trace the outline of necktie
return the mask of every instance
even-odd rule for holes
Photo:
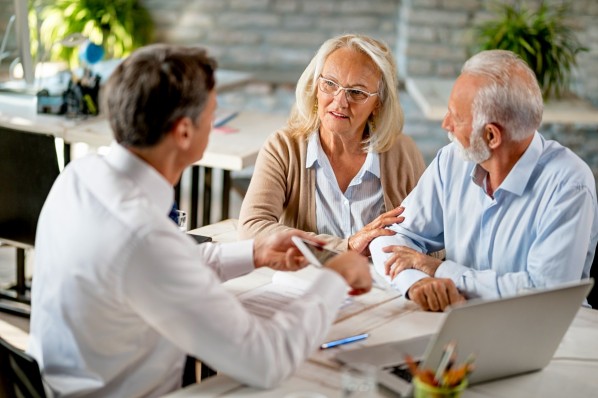
[[[178,209],[176,201],[174,201],[171,209],[169,214],[169,218],[176,224],[178,225],[178,219],[179,217],[177,211]]]
[[[196,383],[196,359],[193,357],[188,355],[185,362],[182,384],[183,387],[192,384]],[[177,212],[178,208],[175,200],[169,213],[169,218],[178,225],[178,221],[179,216]]]

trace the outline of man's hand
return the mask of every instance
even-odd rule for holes
[[[264,237],[255,238],[253,252],[254,264],[256,268],[264,267],[269,267],[276,270],[287,271],[295,271],[304,268],[308,263],[307,261],[291,240],[291,236],[298,236],[322,245],[326,244],[323,241],[316,239],[311,235],[303,231],[297,230],[289,230]]]
[[[401,271],[408,269],[417,269],[433,277],[437,269],[442,262],[441,260],[418,252],[410,248],[403,246],[393,245],[395,246],[388,246],[383,248],[383,252],[388,253],[393,253],[385,263],[385,273],[390,276],[391,280],[395,278]]]
[[[404,212],[404,207],[398,207],[382,214],[349,238],[348,243],[349,249],[367,256],[370,255],[368,245],[372,240],[380,236],[391,236],[395,234],[395,232],[385,228],[388,226],[405,221],[403,216],[399,216]]]
[[[414,283],[408,291],[409,298],[421,306],[424,311],[443,311],[448,305],[466,301],[465,297],[459,293],[455,285],[451,279],[437,278],[425,278]]]
[[[372,286],[372,278],[371,278],[369,262],[367,258],[353,251],[347,251],[336,256],[326,262],[325,267],[329,268],[340,274],[351,288],[350,295],[358,295],[369,292]]]

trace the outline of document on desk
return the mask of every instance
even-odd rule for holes
[[[302,280],[291,277],[286,277],[283,272],[276,272],[272,278],[272,282],[244,293],[238,296],[240,300],[246,309],[253,314],[261,317],[268,318],[272,317],[277,311],[283,308],[299,297],[305,292],[309,285]]]
[[[263,317],[271,317],[276,311],[280,310],[305,293],[322,270],[312,266],[309,266],[297,272],[274,272],[271,283],[269,283],[238,296],[242,303],[251,313]],[[358,296],[347,296],[341,307],[337,316],[336,322],[342,321],[375,306],[391,300],[399,296],[398,291],[385,291],[378,289],[372,289],[369,293]]]

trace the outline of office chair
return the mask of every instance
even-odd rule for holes
[[[38,218],[42,207],[49,192],[59,173],[59,169],[54,136],[39,134],[0,127],[0,242],[15,247],[17,252],[16,277],[16,283],[9,289],[0,291],[0,310],[23,316],[28,316],[30,301],[25,275],[25,249],[32,248],[34,244]]]
[[[0,337],[0,396],[8,398],[28,397],[35,398],[45,398],[46,396],[39,367],[35,359],[26,353],[15,347]]]

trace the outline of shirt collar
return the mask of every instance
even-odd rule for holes
[[[542,138],[538,132],[535,132],[531,143],[521,157],[515,164],[505,179],[496,191],[505,190],[520,196],[522,195],[542,153]],[[482,168],[479,164],[476,164],[471,173],[471,177],[474,183],[484,189],[484,180],[488,174],[486,170]]]
[[[110,153],[106,156],[106,160],[114,169],[130,178],[140,189],[148,199],[161,209],[164,209],[164,213],[168,214],[172,207],[174,200],[174,191],[172,186],[159,172],[126,148],[116,143],[112,143]]]
[[[513,167],[499,188],[513,193],[517,195],[522,195],[537,164],[541,155],[543,146],[542,139],[539,133],[535,131],[534,137],[526,150]]]
[[[310,135],[308,141],[306,155],[306,168],[311,168],[316,162],[320,165],[323,165],[318,155],[324,151],[322,151],[318,132],[316,131]],[[370,150],[367,155],[363,169],[379,178],[380,178],[380,170],[379,153]]]
[[[311,168],[318,159],[318,150],[320,146],[319,139],[319,135],[316,130],[309,136],[307,146],[306,159],[306,163],[305,168]]]

